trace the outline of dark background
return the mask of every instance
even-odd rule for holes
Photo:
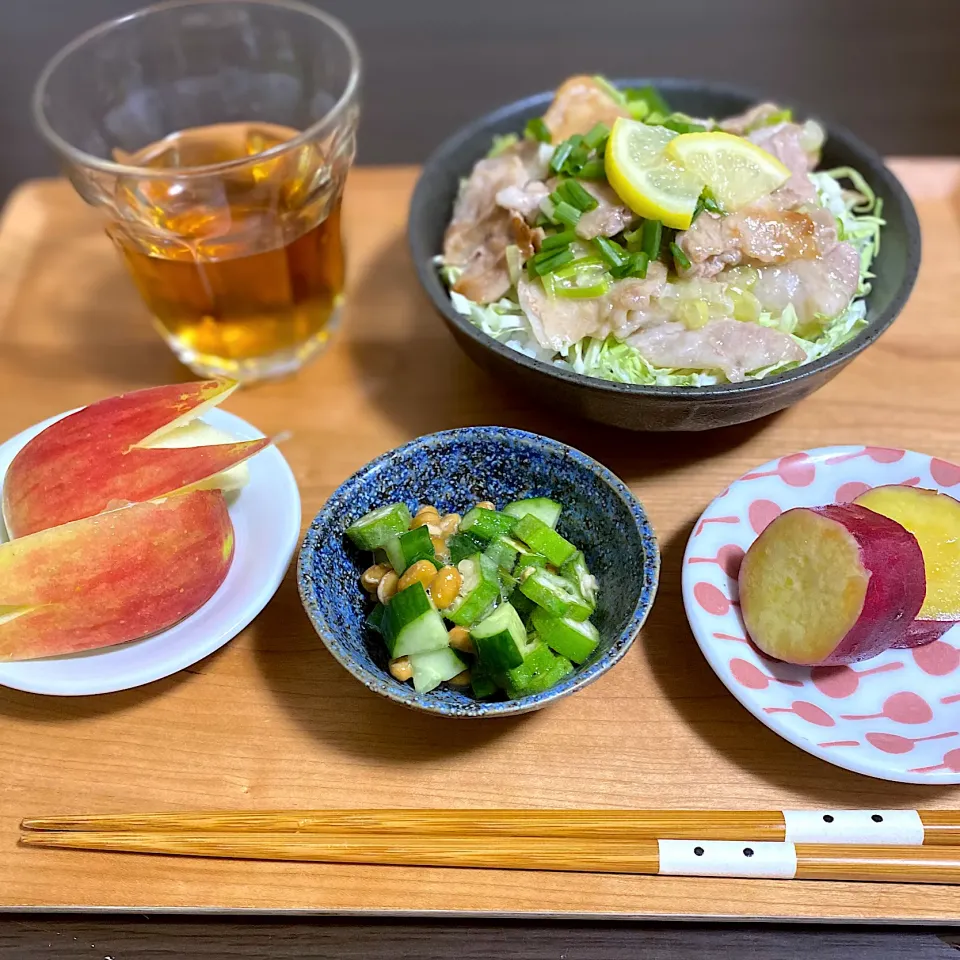
[[[960,154],[960,0],[543,0],[320,0],[318,4],[345,21],[354,31],[366,61],[359,162],[366,163],[419,163],[440,140],[467,120],[499,104],[550,87],[573,72],[603,72],[610,76],[688,75],[732,81],[751,86],[772,97],[807,105],[824,119],[842,122],[886,154]],[[44,63],[61,46],[88,27],[145,6],[144,0],[0,0],[0,199],[21,179],[56,173],[56,161],[34,131],[29,110],[30,91]]]

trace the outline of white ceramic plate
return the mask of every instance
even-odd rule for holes
[[[765,526],[785,509],[850,501],[869,488],[886,484],[911,484],[960,497],[960,467],[921,453],[887,448],[835,446],[796,453],[757,467],[732,484],[710,504],[696,525],[687,546],[682,573],[683,600],[692,631],[710,665],[733,695],[764,724],[798,747],[837,766],[882,779],[909,783],[960,784],[960,627],[953,627],[940,639],[924,647],[888,651],[872,659],[847,666],[813,668],[790,665],[766,658],[747,640],[739,608],[736,575],[743,555]]]
[[[226,644],[256,617],[276,592],[298,545],[301,519],[299,492],[291,469],[277,448],[270,446],[249,460],[250,481],[228,507],[236,535],[234,560],[223,584],[201,609],[168,629],[138,641],[79,654],[29,661],[0,663],[0,684],[31,693],[72,696],[100,694],[132,688],[166,677],[196,663]],[[241,440],[258,439],[264,435],[244,420],[222,410],[211,410],[202,419]],[[39,423],[0,445],[0,477],[4,476],[13,457],[32,438],[66,413]],[[0,540],[8,539],[0,523]]]

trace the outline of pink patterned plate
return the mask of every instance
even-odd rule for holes
[[[725,685],[751,713],[785,739],[832,764],[874,777],[901,782],[939,784],[960,783],[960,628],[952,628],[941,640],[913,650],[891,650],[873,659],[848,666],[811,668],[788,665],[766,658],[747,640],[738,604],[737,574],[742,556],[766,525],[787,508],[849,501],[875,485],[906,483],[960,496],[960,466],[916,452],[874,447],[837,446],[790,454],[747,473],[719,495],[702,514],[688,542],[683,564],[682,591],[688,621],[705,657]]]

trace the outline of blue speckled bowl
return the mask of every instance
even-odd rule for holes
[[[494,717],[530,712],[586,686],[618,662],[633,642],[652,605],[658,583],[659,553],[656,538],[642,506],[614,474],[586,455],[552,439],[517,430],[498,427],[467,427],[426,436],[380,456],[341,484],[314,519],[302,544],[297,571],[301,600],[322,641],[341,664],[370,689],[408,707],[451,717]],[[445,686],[426,694],[417,694],[410,684],[398,682],[388,672],[385,645],[363,625],[371,602],[359,586],[359,576],[372,560],[345,539],[345,529],[363,514],[386,503],[404,501],[411,508],[428,501],[443,511],[462,512],[486,498],[498,504],[529,496],[549,496],[565,505],[557,530],[583,549],[601,588],[595,621],[602,639],[593,657],[557,686],[541,694],[513,701],[476,701],[467,694]]]

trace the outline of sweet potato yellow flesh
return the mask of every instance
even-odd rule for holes
[[[744,621],[753,640],[763,651],[778,659],[794,663],[819,663],[830,656],[857,621],[863,607],[870,575],[861,565],[858,543],[841,525],[809,511],[795,510],[784,514],[764,531],[746,555],[741,572],[741,602]]]
[[[203,605],[223,582],[233,559],[234,533],[223,495],[218,489],[174,495],[155,502],[140,503],[62,525],[0,545],[0,660],[23,660],[67,654],[127,642],[167,628]]]
[[[916,537],[923,555],[926,579],[926,596],[918,618],[922,620],[960,621],[960,502],[945,494],[926,489],[892,485],[875,488],[866,492],[856,499],[856,503],[898,522]]]

